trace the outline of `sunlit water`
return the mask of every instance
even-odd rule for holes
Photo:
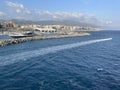
[[[91,36],[81,37],[67,38],[59,39],[53,39],[37,41],[28,42],[11,46],[4,47],[0,48],[0,90],[120,90],[120,36],[120,31],[102,31],[100,32],[93,32],[92,31]]]

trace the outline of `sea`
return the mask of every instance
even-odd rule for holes
[[[91,34],[90,36],[78,37],[65,38],[55,39],[40,40],[32,41],[14,45],[12,45],[4,47],[0,47],[0,90],[120,90],[120,31],[110,30],[95,32],[88,32]]]

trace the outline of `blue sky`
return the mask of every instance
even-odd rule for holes
[[[88,22],[100,24],[101,26],[104,25],[105,25],[118,28],[120,27],[120,17],[119,19],[120,14],[119,9],[120,11],[120,0],[0,0],[0,18],[8,18],[27,19],[34,20],[62,20],[66,19],[83,21],[84,22]]]

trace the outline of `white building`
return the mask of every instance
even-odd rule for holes
[[[51,28],[34,28],[35,31],[39,31],[44,33],[45,32],[50,32],[48,33],[52,32],[56,32],[58,30]]]

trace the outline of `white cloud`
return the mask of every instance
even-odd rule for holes
[[[5,16],[7,15],[5,13],[0,11],[0,17]]]
[[[6,4],[11,7],[18,8],[24,8],[24,6],[22,4],[10,2],[8,1],[6,1]]]
[[[96,16],[94,15],[92,15],[81,13],[74,12],[76,13],[72,12],[74,13],[66,12],[57,12],[43,11],[38,10],[34,12],[39,16],[37,17],[41,17],[38,19],[45,20],[71,20],[81,22],[91,23],[94,24],[98,24],[102,25],[106,23],[105,22]]]
[[[15,11],[16,13],[21,14],[30,14],[31,13],[30,10],[29,10],[22,5],[24,4],[10,2],[8,1],[6,1],[7,6],[12,7]]]
[[[106,24],[112,24],[114,22],[110,21],[106,21]]]
[[[75,12],[52,12],[45,10],[30,10],[25,7],[24,6],[23,4],[19,3],[15,3],[7,1],[7,3],[6,1],[7,6],[11,7],[12,9],[15,13],[12,13],[14,18],[19,18],[31,20],[71,20],[81,22],[94,24],[98,25],[102,25],[101,26],[105,24],[111,23],[112,22],[108,22],[104,21],[96,16],[95,15],[91,15],[83,13]]]

